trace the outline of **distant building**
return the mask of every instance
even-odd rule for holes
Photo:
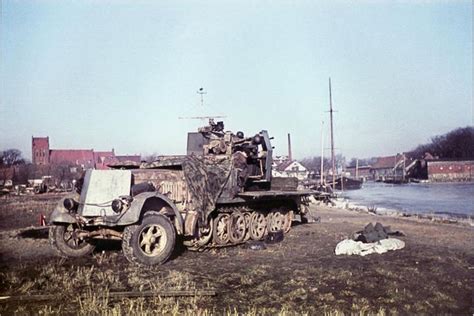
[[[284,162],[288,161],[289,159],[287,155],[283,155],[281,156],[276,156],[272,158],[274,168],[275,167],[279,165]]]
[[[372,168],[371,166],[359,166],[356,171],[356,167],[347,167],[345,170],[345,172],[349,175],[346,175],[354,179],[357,178],[366,180],[372,177],[372,176],[371,172]]]
[[[96,170],[97,169],[108,169],[107,165],[111,164],[116,162],[116,157],[113,148],[112,151],[107,151],[93,152],[94,162]]]
[[[428,179],[435,182],[454,181],[474,181],[474,160],[457,161],[443,160],[428,160],[427,163],[428,175]]]
[[[371,167],[372,178],[375,180],[381,179],[382,178],[393,174],[393,170],[394,168],[402,158],[404,157],[400,155],[397,155],[393,156],[378,157],[375,162]]]
[[[295,160],[288,160],[276,165],[277,166],[272,169],[272,176],[277,177],[294,177],[298,179],[299,180],[303,180],[308,178],[309,172],[302,164]]]
[[[13,181],[12,181],[15,174],[15,167],[13,166],[11,167],[6,167],[0,168],[0,187],[10,187],[13,185]]]
[[[392,176],[401,177],[413,173],[416,167],[417,160],[407,156],[406,154],[399,154],[392,156],[380,157],[376,158],[375,163],[371,167],[372,179],[377,180],[384,180],[388,176],[394,177]]]
[[[36,165],[44,165],[49,164],[49,154],[50,156],[49,147],[49,137],[32,137],[32,163]]]
[[[128,161],[132,161],[139,164],[141,160],[141,156],[137,155],[119,156],[115,155],[114,148],[110,151],[95,151],[92,149],[50,149],[49,137],[32,137],[32,163],[35,165],[44,165],[68,163],[72,165],[79,166],[83,169],[108,169],[108,165],[119,162]]]

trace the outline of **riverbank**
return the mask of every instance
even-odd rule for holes
[[[252,315],[273,315],[281,313],[298,313],[339,315],[343,313],[404,314],[472,314],[474,251],[472,245],[474,229],[470,226],[432,222],[415,218],[380,216],[330,207],[311,205],[311,213],[321,219],[316,224],[295,224],[281,243],[268,244],[265,250],[251,250],[246,245],[212,250],[200,253],[179,249],[170,261],[164,265],[148,269],[142,269],[128,263],[122,256],[119,244],[108,243],[91,256],[78,259],[62,259],[55,256],[48,243],[46,230],[18,227],[19,221],[12,222],[15,228],[8,228],[8,221],[0,229],[0,294],[30,295],[35,294],[58,294],[58,299],[33,303],[0,301],[0,314],[38,314],[44,312],[51,314],[79,314],[102,313],[154,315],[159,312],[178,315],[246,313]],[[337,243],[364,227],[367,223],[376,221],[404,233],[405,248],[380,255],[374,254],[365,257],[353,256],[336,256],[334,252]],[[215,297],[106,299],[97,296],[108,292],[125,291],[210,289],[216,292]],[[35,216],[37,209],[28,207],[23,203],[10,203],[9,211],[20,216]],[[77,294],[90,295],[85,299],[77,300]],[[17,205],[23,207],[16,211],[11,208]],[[0,212],[7,211],[1,206]]]
[[[448,223],[474,227],[474,217],[463,214],[443,214],[415,212],[406,212],[394,209],[379,208],[374,205],[370,206],[361,205],[354,203],[347,199],[341,198],[333,198],[330,205],[316,204],[322,207],[326,206],[327,207],[338,210],[346,210],[366,214],[390,217],[399,217],[409,219],[409,218],[440,223]]]
[[[334,202],[336,206],[351,210],[362,211],[384,215],[426,218],[434,220],[463,222],[469,224],[473,222],[474,216],[474,183],[435,183],[405,184],[401,185],[366,182],[360,190],[355,190],[342,192],[338,192],[338,198]]]

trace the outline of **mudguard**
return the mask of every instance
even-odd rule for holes
[[[138,222],[142,213],[144,205],[147,201],[154,200],[154,202],[160,204],[160,205],[169,207],[173,212],[175,219],[175,224],[177,232],[180,235],[184,233],[184,226],[183,219],[177,208],[173,202],[166,196],[158,192],[144,192],[134,197],[130,207],[124,213],[117,224],[120,225],[125,225],[134,224]]]
[[[72,216],[70,215],[68,211],[63,208],[64,209],[55,208],[50,217],[49,221],[48,221],[50,225],[58,223],[76,223],[76,219]]]
[[[60,200],[53,211],[49,218],[48,222],[50,225],[60,223],[76,223],[76,221],[75,217],[70,214],[67,209],[64,208],[63,204],[65,199],[67,198],[71,198],[75,200],[75,201],[79,201],[79,194],[75,193],[71,194],[69,194]]]

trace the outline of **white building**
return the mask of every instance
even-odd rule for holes
[[[307,178],[309,174],[309,172],[302,164],[295,160],[291,161],[287,160],[279,164],[275,167],[272,170],[272,176],[277,177],[294,177],[298,179],[299,180],[303,180]]]

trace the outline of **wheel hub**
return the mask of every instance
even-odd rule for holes
[[[140,235],[140,248],[145,255],[150,256],[155,256],[162,251],[166,242],[166,234],[163,234],[162,227],[158,225],[150,225],[145,227],[144,227]]]

